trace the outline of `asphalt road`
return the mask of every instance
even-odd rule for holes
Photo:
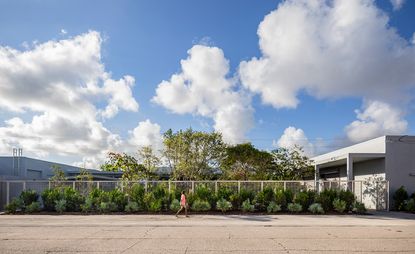
[[[380,213],[375,215],[365,216],[346,215],[342,216],[329,215],[325,216],[297,215],[257,215],[253,216],[233,215],[226,216],[216,215],[198,215],[176,218],[171,215],[99,215],[87,216],[65,215],[0,215],[0,253],[146,253],[353,253],[415,253],[415,215],[398,213]]]

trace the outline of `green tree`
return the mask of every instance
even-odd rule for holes
[[[286,148],[279,148],[271,152],[275,166],[270,175],[270,179],[281,180],[297,180],[308,179],[314,177],[314,168],[311,163],[308,157],[304,155],[302,147],[296,146],[290,149]]]
[[[274,167],[273,162],[273,156],[269,152],[256,149],[251,143],[247,143],[243,144],[239,144],[232,146],[226,148],[226,154],[224,159],[221,164],[221,168],[223,172],[222,177],[223,179],[236,180],[267,180],[272,169]]]
[[[215,132],[209,133],[194,131],[190,128],[185,131],[181,130],[175,133],[170,128],[164,135],[164,155],[167,160],[169,165],[172,170],[173,174],[172,178],[179,180],[194,180],[211,179],[215,176],[214,171],[219,168],[220,163],[223,158],[226,147],[222,139],[222,135]]]
[[[144,168],[144,177],[147,179],[157,178],[156,172],[158,167],[160,163],[160,159],[154,152],[151,146],[143,146],[145,147],[141,147],[138,151],[139,160],[143,166]]]
[[[120,171],[123,172],[122,179],[126,181],[133,181],[145,178],[145,172],[146,170],[143,165],[137,163],[137,159],[125,153],[121,154],[121,153],[110,152],[108,155],[108,158],[105,164],[101,165],[101,168],[103,171],[118,172]]]
[[[93,180],[93,176],[92,175],[87,169],[83,168],[81,168],[78,175],[76,176],[76,180],[79,181],[91,181]]]
[[[67,179],[64,172],[59,165],[52,165],[51,168],[54,174],[53,176],[49,178],[49,180],[51,183],[52,187],[60,188],[64,186],[64,184],[63,182],[67,181]]]

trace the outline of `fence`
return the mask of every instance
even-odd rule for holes
[[[40,181],[14,180],[0,181],[0,210],[3,210],[5,205],[9,203],[13,198],[19,196],[22,191],[31,189],[40,193],[57,185],[71,187],[86,196],[92,188],[96,188],[108,191],[116,188],[123,189],[134,184],[140,184],[144,186],[145,191],[148,191],[160,184],[164,184],[170,191],[174,189],[183,190],[187,192],[194,192],[197,187],[202,184],[206,186],[216,193],[221,188],[230,188],[238,192],[242,189],[248,189],[257,192],[269,187],[276,189],[291,190],[294,194],[300,191],[311,190],[319,192],[326,189],[343,190],[351,190],[355,195],[357,201],[362,202],[370,209],[383,210],[389,210],[389,185],[388,181],[316,181],[220,181],[147,181],[145,180],[132,182],[114,181],[66,181],[62,182]]]

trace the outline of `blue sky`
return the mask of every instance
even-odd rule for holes
[[[26,99],[20,90],[12,91],[18,80],[23,87],[30,88],[32,76],[26,76],[27,70],[17,75],[11,71],[0,72],[0,86],[15,96],[9,103],[0,104],[0,152],[4,155],[11,153],[11,147],[22,146],[26,155],[72,163],[85,163],[92,166],[99,164],[105,151],[113,150],[132,152],[136,146],[161,141],[157,135],[170,128],[176,130],[191,127],[203,131],[223,130],[232,143],[250,141],[261,149],[271,149],[277,146],[301,144],[311,156],[344,145],[386,134],[413,134],[415,120],[413,99],[415,80],[410,70],[415,71],[414,58],[415,1],[380,0],[376,1],[357,0],[342,13],[333,14],[334,7],[341,4],[322,0],[318,8],[296,1],[247,0],[207,1],[184,0],[172,1],[0,1],[0,48],[18,50],[17,55],[0,57],[0,62],[21,58],[15,65],[24,65],[27,60],[20,53],[35,51],[37,47],[50,41],[72,40],[96,30],[99,35],[99,62],[110,79],[116,81],[128,75],[134,78],[133,86],[125,82],[121,85],[132,92],[129,105],[117,104],[117,112],[108,117],[96,116],[109,105],[115,89],[103,89],[106,78],[98,78],[95,89],[79,96],[89,101],[68,103],[69,107],[93,106],[94,122],[75,122],[60,115],[52,119],[48,107],[54,107],[53,102],[47,103],[41,97],[29,105],[25,104]],[[180,85],[199,86],[197,92],[171,99],[157,93],[160,84],[164,79],[173,90],[172,74],[183,74],[181,60],[188,59],[189,65],[198,66],[206,55],[212,55],[212,61],[228,60],[229,68],[221,78],[228,86],[213,93],[215,97],[226,96],[218,101],[210,102],[212,94],[205,95],[207,83],[186,80]],[[356,49],[339,54],[316,51],[306,51],[279,42],[300,42],[304,48],[311,47],[317,37],[325,38],[321,45],[335,49],[338,45],[330,44],[335,33],[327,23],[343,17],[347,15],[358,24],[347,28],[352,32],[342,35],[348,46]],[[336,76],[326,67],[336,65],[340,61],[356,63],[372,58],[392,64],[383,66],[378,61],[373,63],[374,67],[361,66],[362,74],[351,80],[345,75]],[[69,143],[73,133],[93,133],[94,128],[83,130],[78,126],[98,126],[105,135],[99,137],[106,140],[114,138],[119,142],[98,143],[97,139],[83,143],[75,137],[76,145]],[[322,29],[307,37],[295,37],[310,30],[307,24],[295,19],[294,9],[314,14],[309,23],[316,22],[315,26]],[[75,76],[84,69],[74,70],[63,83],[75,91],[87,83],[82,77]],[[41,141],[49,122],[58,126],[69,126],[67,132],[46,135],[45,145],[31,139],[34,135]],[[34,89],[41,89],[56,88],[57,84],[45,77],[34,76],[41,81]],[[392,71],[389,76],[398,75],[380,84],[371,75],[381,75],[385,68]],[[195,102],[190,106],[178,107],[173,103],[192,99],[207,101],[202,106]],[[307,59],[297,56],[312,54],[311,62],[315,61],[317,75],[307,72],[310,66]],[[355,37],[361,34],[370,34],[373,41],[363,45]],[[274,63],[260,70],[253,57],[265,63],[267,59]],[[236,126],[246,126],[242,132],[229,122],[228,117],[238,119]],[[369,16],[373,9],[388,19],[385,25],[377,15]],[[236,111],[226,108],[229,100],[241,111]],[[257,32],[260,22],[264,23],[263,33],[259,36]],[[41,127],[33,120],[35,116],[42,116]],[[365,47],[373,44],[375,49],[366,54]],[[248,64],[245,72],[240,69],[242,60]],[[286,74],[285,67],[291,70],[298,68],[297,73]],[[284,33],[275,35],[274,27],[278,27]],[[17,118],[22,121],[11,124],[6,121]],[[30,61],[35,65],[41,65],[34,56]],[[353,67],[340,65],[339,69],[348,70]],[[15,110],[9,108],[13,101],[17,101]],[[55,72],[66,77],[65,69]],[[358,20],[359,13],[369,18]],[[239,119],[240,114],[248,114],[247,118]],[[260,38],[266,38],[260,49]],[[381,90],[374,96],[369,91]],[[339,16],[331,19],[327,13]],[[395,36],[384,36],[392,31]],[[356,110],[360,110],[361,116],[357,117]],[[397,49],[389,50],[401,42]],[[55,75],[44,70],[45,75]],[[388,92],[392,87],[396,94]],[[393,7],[392,2],[402,5]],[[96,145],[96,149],[85,148]],[[3,89],[3,96],[9,95]],[[134,107],[134,100],[140,106]],[[222,112],[226,117],[220,119]],[[223,73],[219,68],[216,73]]]

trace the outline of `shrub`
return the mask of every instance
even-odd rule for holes
[[[130,201],[136,202],[141,208],[144,208],[144,201],[143,201],[145,193],[145,187],[140,184],[134,184],[131,189],[130,194]]]
[[[163,203],[162,200],[158,199],[151,201],[148,208],[148,210],[151,212],[160,212],[162,208]]]
[[[308,209],[311,213],[316,214],[323,214],[324,212],[324,210],[320,203],[314,203],[310,205]]]
[[[224,213],[232,208],[232,204],[228,201],[222,198],[223,199],[219,199],[216,204],[216,208]]]
[[[85,200],[84,204],[82,204],[80,205],[81,211],[85,213],[92,212],[94,209],[93,199],[89,197],[88,196]]]
[[[364,204],[360,202],[356,201],[355,202],[353,205],[352,211],[355,213],[359,214],[363,214],[367,211]]]
[[[181,208],[179,200],[175,199],[171,202],[170,206],[170,210],[174,212],[180,211],[178,210]]]
[[[55,209],[58,213],[62,213],[66,211],[66,200],[64,199],[60,199],[62,200],[57,200],[55,204]]]
[[[254,210],[254,205],[252,205],[249,198],[243,202],[241,207],[243,212],[253,212]]]
[[[33,202],[29,205],[27,207],[26,205],[25,212],[30,213],[38,212],[42,209],[41,208],[40,202],[36,201],[37,202]]]
[[[209,211],[211,208],[211,206],[209,202],[205,200],[196,199],[193,203],[191,209],[195,211]]]
[[[99,208],[98,206],[98,210],[102,213],[106,213],[113,212],[117,211],[117,205],[113,202],[109,201],[111,202],[101,202]]]
[[[409,199],[406,203],[406,206],[405,207],[406,211],[411,212],[415,212],[415,199],[413,198]]]
[[[276,204],[281,206],[281,208],[286,208],[287,204],[286,196],[284,192],[284,190],[280,189],[278,189],[275,193],[275,202]]]
[[[402,186],[398,189],[397,189],[393,196],[394,204],[394,208],[399,211],[404,210],[404,202],[407,198],[408,200],[408,195],[407,191],[406,191],[404,186]]]
[[[13,214],[20,210],[20,211],[22,210],[24,206],[24,204],[23,200],[19,197],[15,198],[13,198],[11,202],[5,206],[5,209],[6,213]]]
[[[110,200],[108,200],[116,205],[116,210],[114,211],[124,211],[124,209],[128,201],[126,195],[121,190],[117,189],[113,189],[113,190],[109,192],[109,196]]]
[[[240,191],[239,195],[240,199],[241,202],[247,200],[247,199],[252,200],[256,199],[255,198],[255,192],[251,190],[243,188],[241,188]]]
[[[254,201],[255,205],[259,211],[264,211],[266,208],[265,199],[265,195],[263,191],[261,191],[257,193],[255,198]]]
[[[350,211],[353,207],[353,205],[355,201],[355,197],[354,193],[349,190],[342,190],[338,193],[339,199],[340,199],[346,202],[346,211]]]
[[[333,204],[334,210],[340,213],[343,213],[346,209],[346,202],[343,200],[336,198],[333,202]]]
[[[281,205],[277,204],[277,203],[273,201],[271,202],[270,203],[267,208],[267,212],[269,213],[273,213],[278,212],[282,210],[281,207]]]
[[[303,208],[302,208],[301,204],[295,203],[289,203],[287,206],[288,211],[293,212],[291,213],[296,213],[301,212]]]
[[[72,212],[75,211],[79,211],[80,209],[80,205],[84,203],[84,198],[75,190],[71,187],[66,187],[63,191],[63,197],[62,199],[66,200],[66,211]]]
[[[285,189],[287,190],[284,190],[284,193],[286,200],[287,205],[288,203],[292,203],[293,201],[294,196],[293,192],[289,189]]]
[[[41,195],[43,203],[45,210],[50,211],[55,211],[56,202],[62,199],[63,199],[63,195],[59,188],[54,188],[52,189],[47,189],[43,191]]]
[[[306,208],[310,206],[310,205],[314,203],[315,195],[316,193],[313,191],[302,191],[300,192],[299,192],[295,195],[294,202],[299,204],[303,207]]]
[[[223,199],[230,200],[230,196],[235,193],[231,188],[223,187],[221,188],[219,188],[217,192],[217,200]]]
[[[33,203],[38,201],[39,197],[38,193],[34,190],[24,190],[26,191],[22,191],[20,195],[20,198],[23,202],[24,206],[27,206]]]
[[[138,212],[140,210],[139,207],[138,203],[133,201],[130,201],[125,207],[125,212],[129,213]]]
[[[337,192],[334,190],[329,189],[325,189],[316,197],[315,202],[321,204],[325,212],[332,211],[333,209],[333,202],[337,197]]]

